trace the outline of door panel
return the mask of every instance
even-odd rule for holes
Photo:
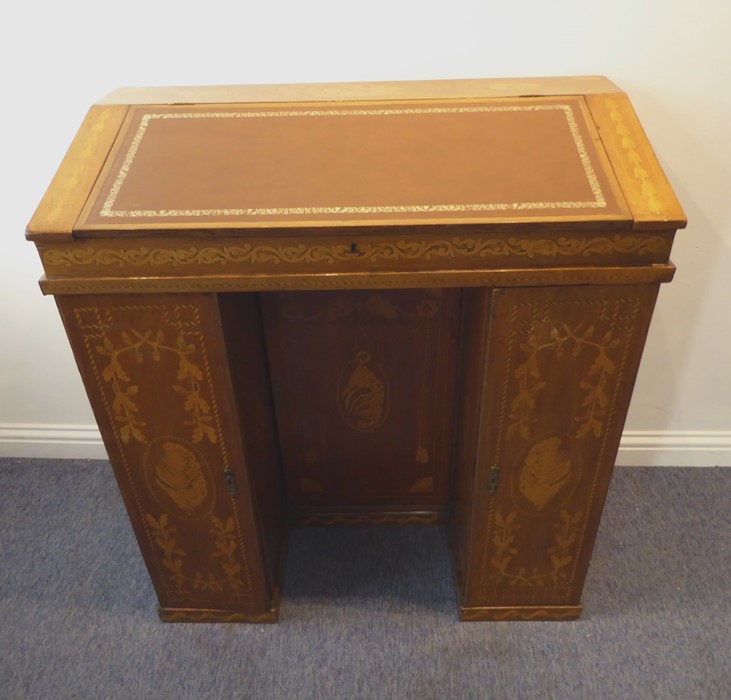
[[[271,586],[263,565],[256,512],[234,400],[215,294],[162,295],[60,296],[57,301],[125,503],[161,605],[161,617],[173,620],[273,620]]]
[[[290,501],[299,509],[383,508],[425,506],[443,507],[447,504],[452,443],[460,296],[459,290],[425,290],[277,293],[262,296],[264,320],[273,382],[282,455]]]
[[[466,516],[458,520],[458,540],[467,541],[462,587],[463,607],[565,606],[578,604],[656,294],[657,286],[584,287],[507,289],[493,290],[489,321],[481,321],[489,333],[474,471],[472,499]],[[469,472],[471,465],[459,464],[460,473]]]

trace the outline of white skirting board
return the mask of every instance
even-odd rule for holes
[[[617,462],[617,466],[674,466],[697,467],[731,466],[731,431],[625,431],[620,446]],[[0,457],[18,457],[93,459],[106,459],[106,452],[96,425],[38,424],[6,423],[0,425]]]
[[[79,459],[108,459],[97,425],[92,424],[81,425],[73,424],[48,424],[0,423],[0,457],[66,458]]]

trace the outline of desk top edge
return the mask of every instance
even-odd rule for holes
[[[270,102],[375,100],[402,99],[452,99],[578,95],[623,92],[604,76],[570,76],[564,77],[433,80],[328,83],[308,83],[173,87],[123,87],[113,91],[99,101],[98,105],[201,104],[215,103],[222,104]]]
[[[583,96],[631,214],[628,225],[637,230],[668,230],[685,227],[687,220],[659,164],[626,94],[603,75],[571,77],[402,81],[362,83],[337,83],[149,88],[122,88],[114,91],[92,107],[46,195],[28,225],[26,236],[29,240],[62,242],[84,234],[85,225],[79,217],[108,153],[116,140],[129,109],[141,105],[222,104],[267,102],[450,99],[486,99],[567,96]],[[67,181],[75,179],[65,176],[64,169],[79,172],[87,170],[89,182],[74,194],[72,206],[59,207],[64,199],[69,205]],[[107,237],[109,232],[88,230],[85,237]],[[89,148],[89,133],[102,145],[95,150]],[[639,176],[635,163],[638,155],[645,167]],[[630,143],[622,135],[626,129],[631,136]]]

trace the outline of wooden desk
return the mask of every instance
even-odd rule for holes
[[[462,620],[575,619],[656,293],[675,271],[669,259],[673,235],[686,221],[625,94],[604,78],[555,79],[120,90],[91,109],[27,230],[45,266],[41,289],[56,300],[160,604],[160,617],[169,621],[275,621],[278,615],[281,561],[290,524],[382,524],[450,522]]]

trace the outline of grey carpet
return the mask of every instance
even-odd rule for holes
[[[109,468],[106,462],[0,459],[0,611],[2,627],[0,654],[0,698],[477,698],[730,698],[731,558],[729,554],[731,469],[618,469],[614,477],[584,595],[585,613],[580,621],[556,623],[458,623],[447,538],[442,528],[312,529],[295,531],[291,541],[280,624],[272,626],[163,624],[157,621],[155,599]]]

